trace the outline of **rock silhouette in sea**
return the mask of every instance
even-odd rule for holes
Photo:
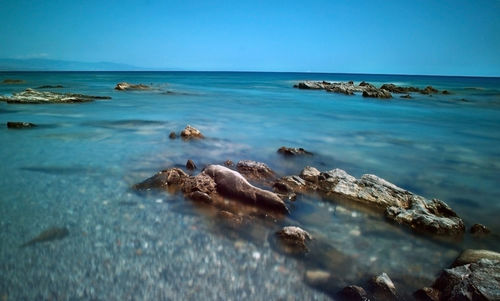
[[[37,89],[54,89],[65,88],[61,85],[43,85],[36,88]]]
[[[47,229],[42,232],[34,238],[25,243],[20,246],[20,248],[23,248],[38,243],[45,242],[53,240],[57,240],[62,239],[69,235],[69,230],[65,227],[54,227]]]
[[[277,152],[283,155],[288,156],[293,156],[308,155],[312,155],[312,153],[308,151],[307,151],[303,148],[295,148],[282,146],[282,147],[279,148]]]
[[[72,103],[89,102],[93,101],[97,99],[111,99],[111,97],[105,96],[95,96],[79,94],[69,93],[60,93],[44,91],[44,92],[34,90],[34,89],[29,88],[24,91],[16,93],[9,97],[7,96],[0,96],[0,101],[6,101],[7,103],[26,104],[35,104],[58,103]]]
[[[197,139],[203,139],[204,137],[204,135],[197,129],[189,125],[188,125],[181,131],[180,135],[184,140]]]
[[[142,84],[132,84],[125,82],[120,82],[115,86],[115,90],[123,91],[130,90],[150,90],[151,88],[150,86]]]
[[[417,231],[439,235],[458,236],[463,234],[465,229],[464,223],[448,205],[442,201],[435,199],[429,200],[401,188],[385,180],[374,175],[366,174],[357,179],[341,169],[336,169],[325,172],[321,172],[314,167],[306,167],[299,176],[287,176],[275,181],[274,187],[285,187],[295,193],[318,193],[327,198],[338,198],[384,211],[385,217],[395,222],[408,226]]]
[[[36,125],[32,123],[26,122],[7,122],[7,127],[13,129],[20,129],[31,128],[36,127]]]
[[[22,84],[26,83],[25,80],[17,79],[4,79],[2,82],[2,84]]]

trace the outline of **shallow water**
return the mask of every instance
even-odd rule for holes
[[[199,208],[177,196],[165,193],[137,194],[130,187],[164,168],[184,165],[187,159],[193,159],[200,168],[207,164],[247,159],[265,162],[280,175],[298,174],[305,165],[312,165],[321,170],[340,168],[357,177],[365,173],[375,174],[399,186],[429,198],[440,198],[449,204],[464,220],[468,228],[475,223],[485,224],[495,233],[500,233],[500,200],[500,78],[484,78],[282,73],[124,72],[48,73],[0,73],[0,81],[6,78],[24,79],[26,84],[0,85],[0,94],[9,94],[31,87],[62,84],[64,88],[53,91],[112,96],[112,99],[78,104],[24,105],[0,103],[0,122],[25,121],[39,124],[36,129],[12,130],[0,126],[0,212],[1,216],[0,277],[0,295],[12,300],[52,299],[63,300],[74,298],[109,300],[204,298],[213,299],[322,299],[338,289],[327,285],[308,285],[302,281],[305,269],[322,269],[336,275],[337,284],[363,284],[370,275],[387,272],[404,295],[431,282],[441,269],[449,265],[462,249],[470,247],[500,250],[500,240],[496,234],[482,240],[467,235],[459,242],[435,240],[389,224],[375,213],[341,203],[304,196],[292,204],[292,215],[276,223],[261,221],[241,232],[222,226],[209,208]],[[376,85],[391,83],[450,90],[452,95],[415,95],[410,101],[396,96],[389,101],[292,88],[293,84],[304,79],[339,81],[367,81]],[[316,246],[306,258],[290,257],[277,252],[272,240],[274,230],[285,224],[298,224],[316,237]],[[19,250],[18,246],[53,225],[69,227],[70,234],[67,238]],[[187,123],[199,128],[208,139],[188,142],[168,139],[170,131],[179,132]],[[307,148],[314,156],[304,158],[283,158],[275,152],[282,145]],[[113,87],[120,81],[153,84],[158,90],[134,92],[114,91]]]

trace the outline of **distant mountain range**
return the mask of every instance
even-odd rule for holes
[[[36,58],[32,59],[0,59],[0,71],[144,71],[155,70],[152,68],[146,68],[138,67],[126,64],[122,64],[109,62],[85,62],[73,61],[57,60]]]

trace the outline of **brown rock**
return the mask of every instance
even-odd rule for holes
[[[300,148],[293,148],[282,146],[284,147],[279,148],[277,152],[286,156],[308,155],[312,155],[312,153],[305,150],[306,149]]]
[[[169,185],[175,185],[177,186],[183,183],[189,176],[182,170],[178,168],[173,168],[164,170],[147,179],[140,183],[133,186],[133,188],[138,190],[161,189],[167,189]]]
[[[418,290],[412,295],[414,296],[416,300],[423,301],[439,301],[440,299],[440,291],[436,289],[429,287],[425,287],[423,288]]]
[[[282,244],[283,250],[287,253],[301,253],[308,252],[306,242],[312,239],[309,233],[298,227],[294,226],[288,226],[280,230],[276,234]]]
[[[190,193],[189,192],[186,196],[190,199],[197,202],[201,202],[209,204],[213,202],[212,198],[206,193],[199,191],[195,191]]]
[[[172,139],[176,139],[177,137],[176,133],[172,131],[171,133],[170,131],[169,138]]]
[[[189,170],[195,170],[197,167],[195,163],[190,159],[189,159],[186,164],[186,168]]]
[[[480,235],[485,235],[490,233],[490,230],[485,226],[481,224],[473,224],[475,225],[471,226],[470,231],[471,234]]]
[[[233,161],[229,160],[226,160],[224,163],[224,164],[226,167],[230,167],[234,166],[234,165]]]
[[[265,163],[248,160],[243,160],[238,162],[236,166],[239,173],[243,175],[246,178],[250,180],[264,181],[268,180],[272,180],[276,179],[276,175],[273,170],[270,169]]]
[[[200,139],[204,138],[204,135],[197,129],[189,125],[187,125],[183,131],[182,129],[181,136],[184,140],[195,139]]]
[[[151,88],[152,87],[142,84],[132,84],[125,82],[119,82],[115,87],[116,90],[124,91],[127,90],[150,90]]]

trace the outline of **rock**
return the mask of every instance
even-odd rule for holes
[[[125,82],[121,82],[117,84],[114,89],[122,91],[129,90],[150,90],[151,88],[152,87],[142,84],[132,84]]]
[[[273,170],[270,169],[265,163],[248,160],[242,160],[237,163],[236,167],[239,173],[243,175],[246,178],[250,180],[263,181],[276,179],[276,175]]]
[[[329,83],[323,82],[305,81],[306,82],[301,82],[296,85],[293,86],[300,89],[325,89],[325,86],[329,85]]]
[[[286,156],[290,156],[307,155],[312,155],[312,153],[302,148],[293,148],[282,146],[283,147],[279,148],[277,152]]]
[[[280,230],[276,234],[282,245],[283,249],[286,253],[293,253],[295,254],[300,253],[304,253],[309,251],[307,247],[306,242],[312,239],[309,233],[298,227],[294,226],[288,226]]]
[[[217,214],[218,217],[224,221],[226,225],[231,227],[234,228],[241,226],[244,220],[243,217],[237,215],[231,212],[224,210],[220,210]]]
[[[471,234],[481,235],[485,235],[490,233],[490,230],[485,226],[481,224],[473,224],[475,225],[471,226],[470,231]]]
[[[158,189],[162,189],[166,190],[169,185],[179,186],[190,176],[184,172],[184,171],[178,168],[171,168],[157,173],[153,176],[145,180],[144,181],[133,186],[134,189],[141,190]]]
[[[43,231],[34,238],[27,242],[21,245],[20,248],[22,248],[33,245],[37,243],[45,242],[55,240],[59,240],[64,238],[69,235],[69,230],[65,227],[52,227]]]
[[[482,250],[466,249],[457,257],[451,267],[455,267],[467,264],[475,263],[482,259],[486,259],[494,261],[500,261],[500,253],[499,253],[492,251],[486,250]]]
[[[404,95],[400,96],[400,98],[408,99],[412,99],[412,96],[409,94]]]
[[[31,128],[36,127],[36,125],[32,123],[26,122],[7,122],[7,127],[13,129],[18,129]]]
[[[382,274],[377,276],[372,279],[372,287],[373,295],[376,300],[398,300],[396,289],[392,281],[386,273],[382,273]]]
[[[229,160],[227,160],[224,162],[224,166],[229,167],[235,166],[234,165],[233,161]]]
[[[343,288],[338,294],[341,300],[350,301],[369,301],[366,291],[361,287],[354,285],[350,285],[348,286]]]
[[[65,88],[61,85],[43,85],[36,88],[37,89],[54,89]]]
[[[500,261],[494,261],[486,259],[482,259],[477,262],[459,266],[451,269],[445,269],[432,287],[441,291],[441,300],[500,300]]]
[[[190,159],[189,159],[186,164],[186,168],[189,170],[195,170],[197,167],[195,163]]]
[[[374,86],[372,85],[371,84],[364,81],[363,81],[358,85],[363,87],[366,86]]]
[[[427,86],[427,87],[421,90],[420,91],[421,94],[426,94],[426,95],[430,94],[434,94],[439,92],[439,91],[431,86]]]
[[[300,177],[305,180],[314,183],[318,183],[318,178],[320,175],[321,174],[320,171],[313,167],[307,166],[301,171]]]
[[[216,193],[216,183],[213,178],[203,172],[195,176],[188,177],[184,179],[180,186],[183,193],[186,194],[190,194],[194,192],[201,192],[206,194],[212,198]]]
[[[171,133],[170,131],[169,138],[172,139],[176,139],[177,137],[176,133],[172,131]]]
[[[206,193],[199,191],[195,191],[186,195],[186,197],[192,200],[197,202],[201,202],[209,204],[213,201],[211,197]]]
[[[187,125],[183,131],[182,129],[181,136],[184,140],[195,139],[203,139],[204,137],[204,135],[197,129],[189,125]]]
[[[392,98],[392,96],[390,92],[386,90],[380,89],[376,89],[378,90],[365,90],[362,95],[363,97],[378,98],[384,98],[382,99]]]
[[[307,283],[311,284],[312,285],[322,285],[327,283],[331,276],[329,272],[321,270],[307,270],[305,273],[304,277]]]
[[[208,165],[203,172],[213,178],[216,184],[217,192],[223,196],[243,201],[256,206],[265,207],[282,212],[286,213],[288,210],[284,202],[273,192],[258,188],[252,185],[239,173],[220,165]]]
[[[401,93],[418,92],[420,91],[420,89],[415,87],[405,87],[397,86],[391,83],[392,84],[383,84],[380,88],[388,91],[392,93],[401,94]]]
[[[436,289],[429,287],[425,287],[423,288],[418,290],[412,295],[414,296],[416,300],[423,301],[439,301],[440,299],[440,291]]]
[[[452,93],[447,90],[444,90],[443,89],[442,94],[446,95],[450,95]]]
[[[326,90],[326,91],[330,92],[341,93],[347,95],[354,95],[354,92],[359,92],[359,87],[355,87],[353,84],[347,83],[333,83],[333,84],[327,87]]]
[[[19,79],[4,79],[2,82],[2,84],[22,84],[27,83],[23,80]]]
[[[97,99],[111,99],[111,97],[103,96],[93,96],[80,94],[48,92],[48,91],[43,92],[37,91],[29,88],[24,91],[18,93],[14,93],[11,97],[4,96],[0,96],[0,101],[6,101],[7,103],[30,104],[58,103],[71,103],[88,102],[93,101]]]

